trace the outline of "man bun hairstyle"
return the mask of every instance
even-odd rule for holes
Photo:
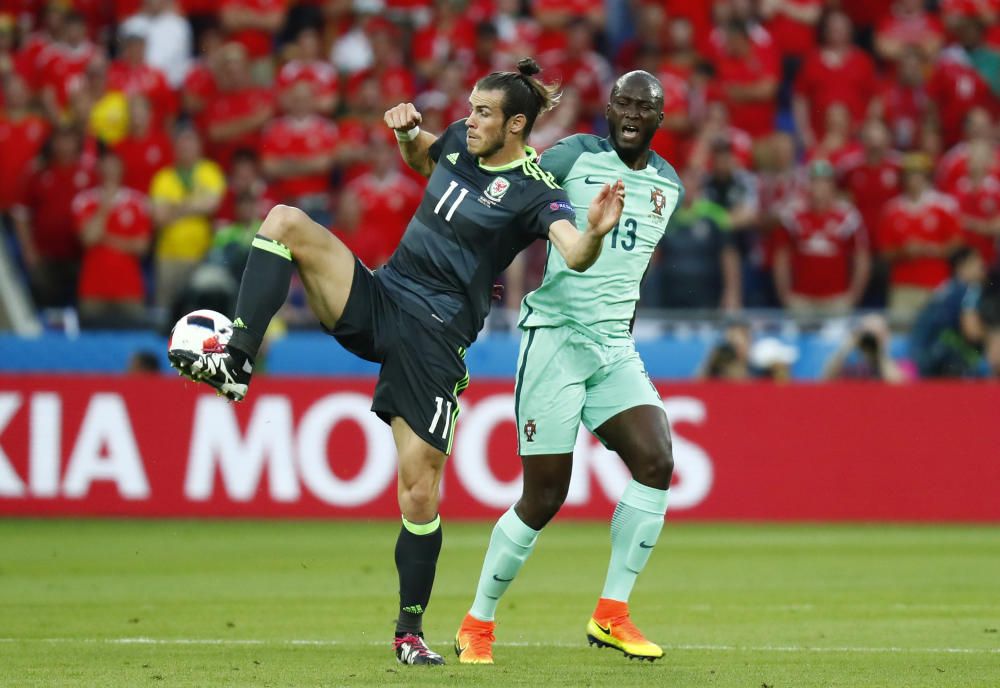
[[[534,77],[542,71],[534,59],[527,57],[518,61],[516,72],[494,72],[480,79],[475,87],[479,91],[496,90],[505,92],[502,107],[505,121],[518,114],[525,115],[526,122],[523,134],[526,139],[530,133],[535,121],[540,114],[553,108],[558,104],[560,96],[558,84],[547,84]]]

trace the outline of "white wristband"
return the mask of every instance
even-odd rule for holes
[[[406,131],[394,130],[395,136],[399,142],[407,142],[412,141],[418,137],[420,133],[419,125],[415,125]]]

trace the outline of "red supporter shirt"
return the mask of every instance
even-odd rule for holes
[[[711,2],[692,2],[688,0],[650,0],[655,1],[664,7],[668,18],[682,17],[688,20],[692,28],[696,50],[704,55],[709,53],[710,37],[713,26]]]
[[[117,22],[119,23],[131,16],[138,13],[142,7],[142,0],[113,0],[114,8],[114,16]],[[105,3],[106,0],[99,0]]]
[[[942,132],[945,144],[950,146],[957,142],[961,137],[965,116],[972,107],[981,106],[993,112],[996,104],[989,87],[970,64],[963,50],[956,48],[949,48],[942,52],[927,87],[928,94],[938,109]]]
[[[883,121],[889,126],[895,145],[904,150],[916,148],[921,123],[926,115],[931,104],[926,88],[922,85],[914,87],[903,85],[889,78],[881,84],[878,90],[878,96],[882,103]]]
[[[461,17],[456,19],[447,26],[439,25],[432,22],[414,34],[411,51],[412,57],[415,62],[431,61],[442,61],[459,58],[468,59],[472,52],[475,41],[475,25],[469,20]]]
[[[170,87],[163,72],[151,66],[144,64],[133,67],[117,60],[112,63],[108,71],[107,82],[107,90],[124,92],[127,96],[141,96],[149,100],[152,110],[154,128],[162,127],[166,119],[176,114],[178,107],[177,99]]]
[[[145,294],[140,258],[99,242],[84,250],[78,294],[81,299],[90,299],[116,301],[141,301]],[[147,197],[131,189],[121,188],[116,195],[106,221],[106,235],[129,239],[151,236],[152,226]],[[72,203],[76,229],[80,232],[87,221],[97,213],[100,206],[102,191],[99,187],[80,192]]]
[[[731,123],[735,127],[744,130],[754,138],[769,134],[774,130],[777,102],[773,97],[765,101],[739,102],[726,97],[727,86],[750,86],[766,79],[777,82],[780,78],[780,68],[773,50],[762,49],[754,47],[746,57],[736,58],[722,53],[716,60],[716,78],[728,108]]]
[[[880,250],[884,242],[881,232],[880,220],[886,203],[901,192],[901,171],[898,154],[886,155],[880,162],[873,164],[865,161],[863,153],[857,153],[844,160],[841,173],[842,187],[848,191],[863,220],[864,225],[868,228],[873,249]]]
[[[898,196],[887,203],[881,221],[880,235],[885,249],[897,249],[914,240],[943,246],[962,237],[957,214],[957,205],[952,197],[928,190],[918,202],[914,203],[904,196]],[[899,259],[893,263],[891,284],[934,289],[950,277],[950,267],[947,258],[920,257]]]
[[[276,81],[279,92],[287,91],[291,86],[299,82],[305,82],[311,84],[315,98],[323,98],[337,93],[339,89],[339,81],[337,70],[330,63],[320,60],[307,61],[297,60],[292,60],[283,65],[279,72]]]
[[[567,16],[586,16],[596,13],[604,14],[604,0],[534,0],[530,4],[531,14],[535,17],[551,12],[565,12]],[[565,36],[561,30],[550,28],[542,30],[538,38],[537,47],[539,53],[555,49],[562,49],[566,46]]]
[[[955,193],[962,178],[968,176],[969,143],[962,141],[953,146],[938,162],[935,180],[935,184],[942,192],[950,194]],[[990,171],[991,175],[1000,178],[1000,150],[994,157],[995,164]]]
[[[209,127],[214,124],[225,124],[243,119],[266,107],[274,109],[274,96],[271,90],[255,87],[251,87],[239,91],[218,93],[209,103],[204,114],[204,120]],[[228,169],[230,159],[235,151],[244,148],[258,151],[260,142],[261,129],[255,129],[230,140],[215,142],[209,141],[208,149],[209,157],[216,161],[222,167]]]
[[[31,161],[38,155],[50,131],[50,126],[46,120],[35,115],[30,114],[16,121],[8,119],[0,113],[0,212],[7,211],[21,198]]]
[[[778,246],[787,245],[790,250],[792,275],[792,293],[813,298],[828,298],[844,294],[849,289],[855,251],[867,246],[867,238],[858,212],[849,203],[837,201],[826,211],[818,211],[810,208],[804,203],[797,204],[782,219],[782,226],[775,238]]]
[[[195,61],[184,81],[183,92],[196,98],[202,105],[203,110],[193,113],[194,124],[204,136],[208,122],[206,114],[209,104],[218,95],[218,90],[214,74],[203,61]]]
[[[986,176],[978,187],[974,187],[970,178],[964,177],[959,180],[955,193],[961,215],[979,219],[994,219],[1000,214],[1000,179],[994,176]],[[977,250],[988,266],[993,265],[997,256],[997,238],[963,228],[963,238],[965,243]]]
[[[607,103],[607,94],[603,85],[611,77],[607,64],[597,53],[588,53],[576,58],[569,58],[561,51],[551,51],[541,56],[540,61],[545,67],[545,74],[551,79],[560,83],[562,87],[570,87],[577,91],[586,109],[591,109]]]
[[[816,160],[826,160],[839,172],[843,171],[852,159],[862,152],[861,145],[854,141],[848,141],[836,148],[828,148],[823,146],[822,140],[819,145],[806,152],[805,160],[807,163]]]
[[[678,115],[686,115],[688,111],[689,88],[686,81],[672,72],[663,71],[657,74],[663,87],[664,99],[663,111],[665,116]],[[669,131],[661,126],[657,130],[652,145],[653,149],[666,160],[679,165],[682,152],[683,137],[677,133]]]
[[[258,29],[244,29],[230,34],[228,38],[243,45],[246,49],[248,55],[251,60],[271,55],[273,46],[273,35],[266,31]],[[252,11],[263,14],[279,10],[285,12],[287,0],[220,0],[218,5],[220,12],[229,7],[237,7],[247,11]]]
[[[26,182],[20,204],[29,212],[33,241],[42,256],[54,260],[76,259],[80,254],[80,247],[76,233],[72,204],[76,195],[97,181],[91,165],[76,164],[67,166],[49,166],[31,173]]]
[[[122,161],[124,170],[123,182],[125,186],[145,194],[149,193],[152,179],[159,170],[173,163],[173,149],[171,139],[163,131],[152,131],[142,138],[127,136],[113,148]]]
[[[851,19],[856,28],[874,27],[879,25],[890,15],[892,0],[839,0],[840,7]]]
[[[816,43],[816,26],[797,21],[783,13],[778,13],[766,24],[766,28],[773,38],[778,51],[783,55],[803,56],[813,49]],[[786,0],[790,4],[805,8],[822,6],[824,0]]]
[[[273,158],[288,159],[306,159],[335,152],[338,144],[338,136],[337,127],[329,120],[315,115],[299,120],[284,116],[270,124],[264,132],[261,145],[261,159]],[[280,199],[294,199],[300,196],[327,192],[329,185],[329,175],[325,173],[285,178],[274,184],[274,192]]]
[[[44,88],[51,88],[56,95],[59,106],[64,108],[68,101],[68,96],[71,85],[79,79],[84,73],[86,66],[97,53],[97,47],[88,42],[80,45],[73,49],[59,44],[50,44],[38,54],[39,76],[39,87]]]
[[[345,243],[365,265],[373,268],[382,265],[396,248],[411,218],[416,211],[422,198],[423,188],[407,176],[394,172],[382,180],[369,173],[361,176],[348,184],[345,191],[357,199],[360,206],[360,220],[356,232],[339,234]]]
[[[378,83],[383,103],[395,103],[412,100],[416,93],[416,88],[413,73],[405,66],[386,67],[377,73],[372,69],[362,70],[350,77],[347,86],[348,97],[353,94],[368,80],[374,78]]]
[[[912,15],[903,15],[891,13],[883,17],[878,24],[876,32],[877,37],[886,36],[910,45],[919,45],[934,36],[943,37],[944,29],[939,18],[927,12],[920,12]]]
[[[34,91],[41,87],[42,70],[45,62],[53,57],[54,53],[49,52],[54,44],[52,38],[46,33],[37,32],[29,35],[24,39],[16,57],[15,62],[19,70]]]
[[[807,56],[796,79],[795,91],[808,100],[813,131],[817,137],[822,137],[825,130],[825,114],[829,106],[835,103],[842,103],[848,108],[854,122],[858,123],[863,119],[867,107],[876,90],[874,65],[870,57],[862,50],[851,46],[842,59],[829,51],[817,49]]]

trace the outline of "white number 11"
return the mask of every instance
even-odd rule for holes
[[[462,188],[457,198],[450,207],[445,217],[446,221],[450,221],[456,210],[459,205],[468,193],[468,189]],[[434,210],[434,214],[438,214],[443,205],[458,185],[456,181],[451,181],[448,188],[439,201]]]
[[[444,399],[439,397],[435,397],[436,403],[436,411],[432,421],[427,432],[433,433],[442,414]],[[444,428],[442,432],[442,438],[447,439],[450,427],[452,403],[449,399],[446,403],[447,407],[444,413]]]

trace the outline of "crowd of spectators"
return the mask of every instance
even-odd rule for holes
[[[76,307],[84,326],[143,326],[156,314],[163,323],[208,292],[223,306],[233,297],[250,238],[270,207],[279,202],[294,204],[335,233],[373,269],[388,258],[420,199],[422,180],[403,167],[381,114],[397,102],[414,101],[432,132],[466,115],[468,91],[477,78],[531,54],[565,91],[560,106],[540,119],[530,140],[539,151],[572,132],[605,133],[604,107],[614,75],[639,67],[658,75],[665,88],[665,117],[652,146],[680,171],[688,192],[655,256],[643,289],[643,307],[733,313],[752,308],[779,308],[802,320],[871,311],[914,331],[914,346],[929,350],[950,343],[958,356],[913,354],[922,374],[972,374],[1000,363],[1000,315],[996,304],[1000,202],[1000,8],[999,0],[621,0],[51,0],[0,0],[0,214],[38,308]],[[870,320],[848,344],[861,352],[858,366],[845,349],[836,374],[893,370],[871,352],[884,335]],[[540,278],[538,251],[519,261],[506,286],[509,307]],[[960,311],[944,335],[924,336],[948,309]],[[726,351],[712,366],[735,370],[743,360]],[[973,254],[983,269],[966,267]]]

